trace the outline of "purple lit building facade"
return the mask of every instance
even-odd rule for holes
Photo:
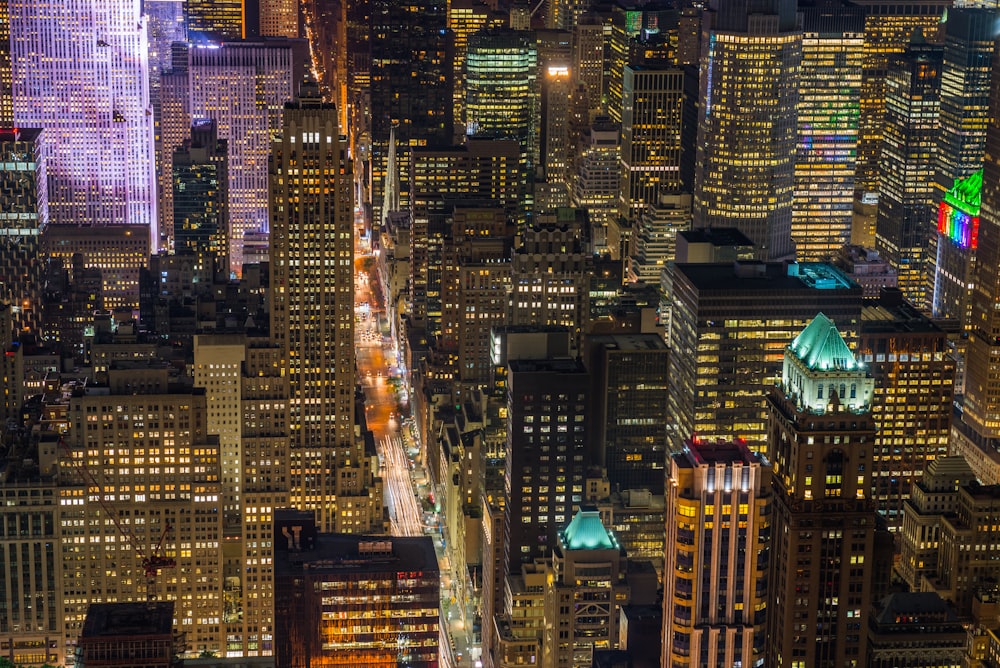
[[[153,143],[153,119],[149,96],[147,33],[140,0],[9,0],[13,102],[13,119],[16,126],[43,128],[48,146],[49,210],[52,224],[149,225],[154,248],[158,241]]]

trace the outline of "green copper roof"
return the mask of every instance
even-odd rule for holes
[[[618,547],[617,542],[604,526],[600,518],[599,511],[580,509],[563,531],[562,536],[563,543],[567,549],[575,550],[596,549],[614,549]]]
[[[813,371],[830,370],[850,370],[859,368],[854,356],[833,322],[820,312],[793,341],[790,347],[792,352],[805,363],[808,368]]]
[[[978,216],[980,212],[982,183],[983,183],[983,170],[981,169],[965,178],[956,179],[952,189],[945,193],[944,201],[955,208],[972,216]]]

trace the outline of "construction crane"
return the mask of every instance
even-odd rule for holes
[[[96,497],[101,507],[114,524],[118,532],[127,542],[131,550],[139,559],[147,584],[147,601],[154,601],[156,597],[156,580],[161,570],[176,567],[176,560],[164,554],[164,544],[167,536],[173,527],[167,521],[154,548],[147,552],[131,527],[121,522],[117,511],[108,504],[104,497],[103,488],[87,467],[84,459],[77,460],[65,440],[60,436],[59,444],[88,487],[94,487],[97,492]]]

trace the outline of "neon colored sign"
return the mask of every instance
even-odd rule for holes
[[[981,195],[983,171],[980,170],[966,178],[956,180],[953,188],[946,193],[939,207],[938,222],[938,230],[940,234],[947,237],[957,246],[963,249],[976,249],[978,245]]]

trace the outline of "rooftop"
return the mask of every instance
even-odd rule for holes
[[[174,602],[138,602],[136,603],[91,603],[88,608],[81,638],[118,637],[127,637],[161,635],[172,636]]]
[[[674,456],[679,458],[679,464],[690,466],[739,463],[748,464],[758,463],[760,459],[758,455],[752,452],[744,439],[739,439],[732,441],[723,440],[709,441],[704,441],[695,436],[685,442],[683,453]]]
[[[618,543],[613,534],[605,528],[597,510],[591,507],[581,507],[577,513],[561,533],[560,539],[565,548],[571,550],[587,550],[618,549]]]
[[[808,291],[817,290],[852,290],[861,293],[861,287],[842,271],[827,263],[777,263],[737,262],[703,264],[681,263],[675,264],[678,274],[685,276],[699,291],[750,292],[782,292],[794,290]]]
[[[439,567],[432,540],[429,536],[408,537],[369,536],[345,534],[328,534],[318,533],[312,545],[299,551],[291,551],[275,548],[274,576],[300,575],[304,572],[317,574],[346,573],[384,573],[402,570],[413,571],[422,571],[428,574],[439,573]],[[277,541],[285,540],[278,535]]]
[[[804,362],[811,371],[825,370],[854,370],[860,366],[834,323],[824,313],[819,313],[791,343],[789,349],[794,355]]]

